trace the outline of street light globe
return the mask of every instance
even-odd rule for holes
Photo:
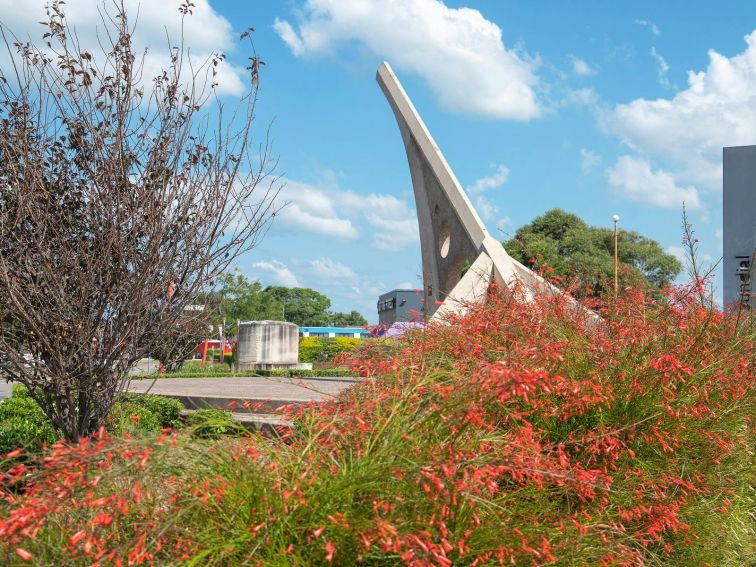
[[[612,217],[612,219],[615,223],[619,221],[620,219],[619,215],[615,214]]]

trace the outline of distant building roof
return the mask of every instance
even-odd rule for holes
[[[403,289],[394,289],[389,291],[382,294],[380,295],[382,296],[399,292],[414,293],[418,293],[418,294],[422,293],[422,289],[420,288],[411,288],[407,289],[401,288]]]
[[[300,332],[321,333],[349,333],[353,334],[356,333],[367,334],[370,332],[366,329],[361,327],[300,327],[299,330]]]

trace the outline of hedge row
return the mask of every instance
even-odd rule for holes
[[[39,451],[43,445],[56,442],[59,438],[57,431],[35,400],[31,398],[27,389],[21,385],[15,385],[11,397],[0,400],[0,454],[7,453],[18,448],[24,448],[30,452]],[[178,428],[182,423],[181,412],[185,407],[177,400],[155,395],[121,394],[118,401],[113,407],[105,423],[107,429],[113,434],[121,436],[126,435],[139,436],[157,433],[164,427]]]
[[[307,363],[322,362],[331,360],[341,353],[353,351],[366,342],[362,339],[346,337],[325,338],[317,337],[301,337],[299,345],[299,361]]]
[[[30,397],[26,388],[19,385],[13,385],[12,396],[0,401],[0,454],[7,453],[19,447],[25,447],[32,451],[37,451],[45,444],[49,444],[59,440],[55,429],[37,403]]]

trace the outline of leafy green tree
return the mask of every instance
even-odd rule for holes
[[[332,313],[331,316],[330,324],[334,326],[345,327],[353,326],[358,327],[366,326],[369,322],[358,312],[353,309],[350,313],[340,312]]]
[[[367,321],[358,311],[330,313],[331,300],[323,294],[308,288],[289,288],[282,286],[269,286],[264,288],[258,281],[250,281],[244,276],[238,273],[221,275],[216,295],[217,311],[213,321],[217,325],[224,316],[227,326],[227,335],[236,334],[236,320],[283,320],[295,323],[300,326],[367,326]]]
[[[614,237],[612,229],[590,226],[577,216],[559,209],[553,209],[517,230],[514,238],[503,243],[509,255],[535,270],[547,265],[557,274],[591,295],[599,293],[614,276]],[[618,234],[618,257],[620,264],[619,276],[621,286],[645,285],[659,287],[669,284],[682,270],[682,265],[675,257],[664,252],[659,243],[634,231],[620,230]]]
[[[283,317],[285,321],[295,323],[300,326],[322,326],[330,324],[331,316],[329,312],[331,301],[328,297],[314,290],[307,288],[289,288],[281,286],[268,286],[263,293],[281,306],[278,317]]]
[[[218,309],[215,324],[220,323],[220,319],[225,317],[227,324],[227,333],[233,336],[236,332],[236,321],[265,320],[281,320],[283,304],[272,294],[266,292],[258,281],[251,282],[239,273],[222,275],[219,279],[220,286],[217,293],[218,297]]]

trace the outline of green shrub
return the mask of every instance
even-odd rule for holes
[[[321,339],[317,337],[302,337],[299,342],[299,362],[315,362],[323,349],[323,344]]]
[[[299,347],[299,360],[306,363],[321,362],[331,360],[340,353],[353,351],[364,343],[363,339],[347,337],[323,338],[319,337],[301,337]]]
[[[30,398],[30,396],[28,388],[22,384],[14,384],[12,387],[12,397],[17,398]]]
[[[207,355],[206,357],[207,361],[211,361],[220,363],[221,361],[221,349],[217,348],[219,349],[208,349],[207,351]]]
[[[167,427],[176,428],[182,424],[181,417],[181,412],[185,406],[178,400],[163,396],[157,395],[149,395],[129,393],[123,393],[118,401],[130,403],[148,410],[153,413],[158,420],[161,428]]]
[[[235,372],[230,372],[224,367],[214,367],[210,366],[204,369],[182,369],[181,371],[157,376],[158,379],[163,378],[189,378],[212,377],[237,377],[241,378],[246,377],[264,376],[273,377],[297,377],[301,378],[320,377],[355,377],[355,372],[347,369],[339,368],[330,368],[313,370],[293,369],[253,370]],[[132,380],[148,379],[151,380],[157,377],[154,375],[133,375]]]
[[[228,435],[236,436],[248,434],[247,430],[241,425],[235,422],[232,417],[230,412],[217,409],[200,409],[189,414],[186,420],[188,426],[191,430],[193,437],[204,438],[217,438],[221,436]]]
[[[23,387],[14,386],[12,397],[0,401],[0,453],[7,453],[17,448],[23,447],[31,451],[39,450],[45,444],[54,443],[59,438],[54,427],[37,403],[28,395],[28,391]]]
[[[325,378],[354,377],[356,373],[348,369],[334,368],[327,369],[312,370],[290,369],[283,369],[261,370],[257,371],[258,376],[275,377],[288,377],[307,378],[318,377]]]
[[[129,401],[118,401],[113,407],[105,423],[106,427],[112,434],[120,436],[128,435],[134,437],[141,437],[155,434],[161,430],[161,425],[159,417],[152,411],[142,404]]]

